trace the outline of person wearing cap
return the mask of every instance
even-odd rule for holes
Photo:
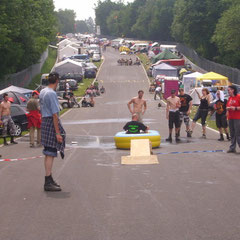
[[[34,147],[35,146],[34,143],[35,141],[34,137],[35,129],[37,129],[37,146],[41,146],[41,120],[40,107],[38,99],[39,95],[38,91],[33,91],[32,94],[32,98],[28,101],[27,105],[27,109],[29,113],[27,114],[28,122],[28,127],[30,134],[30,147]]]
[[[174,89],[172,90],[171,91],[171,96],[167,98],[166,117],[168,119],[169,123],[169,137],[165,140],[171,143],[172,141],[172,131],[175,124],[175,136],[176,142],[178,142],[180,141],[179,137],[180,123],[180,115],[179,108],[181,105],[180,98],[176,96],[176,90]]]
[[[193,100],[191,96],[185,93],[183,88],[180,88],[178,97],[180,98],[181,106],[179,109],[180,115],[180,129],[181,127],[183,120],[186,126],[187,137],[191,137],[190,130],[190,120],[189,115],[191,111],[192,107],[192,100]],[[180,134],[180,131],[179,132]]]

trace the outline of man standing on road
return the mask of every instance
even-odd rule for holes
[[[138,96],[131,99],[128,103],[128,108],[131,114],[137,114],[138,118],[138,121],[142,123],[143,122],[142,117],[144,114],[147,108],[146,102],[147,101],[143,99],[144,92],[143,90],[139,90],[138,92]],[[133,104],[133,109],[131,108],[131,104]]]
[[[7,140],[6,141],[8,129],[9,128],[10,135],[11,137],[11,141],[9,141],[13,144],[17,144],[18,143],[14,141],[14,136],[16,132],[15,124],[14,123],[11,117],[11,103],[12,102],[8,101],[8,95],[9,94],[5,93],[3,95],[3,100],[1,104],[0,105],[0,124],[4,125],[3,126],[3,130],[2,133],[4,141],[4,146],[8,145]]]
[[[55,93],[59,80],[59,73],[50,73],[48,79],[50,84],[46,88],[41,91],[40,96],[40,104],[42,117],[41,134],[41,142],[44,147],[43,153],[45,156],[45,170],[46,172],[44,188],[45,191],[61,191],[61,187],[53,180],[52,175],[52,169],[54,157],[57,157],[57,151],[60,151],[62,159],[64,157],[65,139],[65,132],[60,121],[59,116],[59,104],[56,92]]]
[[[171,96],[167,98],[166,117],[168,119],[169,123],[169,137],[165,140],[171,143],[172,141],[172,133],[173,127],[175,124],[175,128],[176,142],[180,142],[179,136],[180,122],[180,117],[179,108],[181,105],[180,100],[181,99],[174,94],[176,94],[176,90],[171,90]]]
[[[27,114],[28,122],[28,126],[30,134],[30,147],[34,147],[35,138],[34,140],[35,127],[37,130],[37,146],[40,146],[41,134],[41,118],[39,102],[38,100],[39,94],[37,91],[33,91],[32,96],[32,98],[28,101],[27,106],[27,110],[30,112]]]
[[[179,109],[180,115],[180,129],[183,121],[185,121],[184,122],[186,126],[187,137],[191,137],[190,130],[190,120],[189,115],[191,111],[192,107],[192,100],[193,100],[191,96],[187,94],[184,93],[184,89],[182,88],[180,88],[179,91],[180,94],[177,96],[180,98],[181,106]],[[180,130],[179,131],[179,136],[180,134]]]

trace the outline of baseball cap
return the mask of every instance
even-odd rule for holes
[[[177,90],[173,89],[171,90],[171,94],[173,94],[177,92],[175,91]]]
[[[39,92],[36,90],[35,89],[32,93],[32,96],[34,94],[39,95]]]

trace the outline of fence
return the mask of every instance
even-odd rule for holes
[[[240,84],[240,70],[235,68],[230,67],[225,65],[219,64],[206,59],[198,55],[194,50],[189,48],[183,44],[179,43],[177,45],[177,49],[184,55],[188,58],[198,66],[203,69],[209,72],[212,71],[223,75],[228,77],[231,82],[235,84]]]
[[[30,83],[35,76],[40,73],[43,65],[48,56],[48,47],[47,49],[42,55],[38,63],[31,66],[26,69],[25,69],[20,72],[6,76],[5,79],[0,82],[0,89],[2,89],[12,85],[20,87],[25,87],[30,84]]]

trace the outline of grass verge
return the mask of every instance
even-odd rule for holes
[[[214,121],[210,115],[209,114],[206,120],[207,126],[208,127],[209,127],[213,129],[218,130],[218,127],[217,129],[215,118]],[[191,119],[193,119],[198,109],[198,106],[193,106],[192,109],[190,116]],[[199,121],[198,119],[198,123],[201,123],[200,119]]]
[[[57,55],[57,50],[49,47],[49,53],[48,57],[45,62],[41,70],[41,73],[40,73],[33,78],[31,82],[28,86],[27,88],[34,90],[38,87],[36,86],[40,84],[41,75],[45,73],[49,73],[54,65],[56,61]]]
[[[149,69],[152,64],[147,55],[143,53],[137,55],[141,61],[146,71],[147,73]],[[152,83],[154,79],[153,77],[149,77],[148,75],[148,77],[151,83]]]

